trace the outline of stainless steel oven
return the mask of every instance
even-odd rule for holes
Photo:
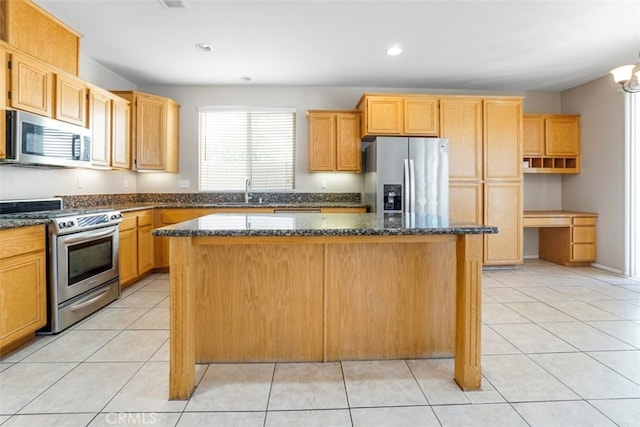
[[[0,218],[44,218],[49,219],[47,226],[47,279],[48,323],[39,333],[58,333],[118,298],[120,294],[119,271],[119,225],[123,215],[118,211],[101,209],[85,210],[63,210],[61,199],[45,199],[34,201],[10,201],[0,202]]]
[[[50,272],[51,294],[49,305],[51,314],[48,328],[55,333],[73,324],[116,299],[120,295],[119,274],[119,230],[118,223],[121,219],[120,213],[111,211],[103,213],[93,213],[71,217],[55,218],[49,228]]]

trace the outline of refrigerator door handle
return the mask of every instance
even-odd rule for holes
[[[415,171],[415,167],[414,160],[410,158],[409,163],[410,186],[410,213],[415,213],[416,197],[416,192]]]
[[[404,212],[409,214],[410,210],[410,200],[411,196],[410,187],[410,168],[408,159],[404,159]]]

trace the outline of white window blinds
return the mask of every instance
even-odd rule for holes
[[[295,108],[208,107],[200,107],[199,112],[199,191],[244,191],[246,178],[251,178],[251,187],[254,191],[267,190],[294,190],[295,181],[295,133],[296,115]]]

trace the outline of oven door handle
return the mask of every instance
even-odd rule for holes
[[[104,237],[115,234],[116,228],[109,228],[108,230],[89,233],[82,233],[81,236],[73,237],[69,237],[64,240],[65,244],[71,244],[88,240],[93,239]]]
[[[104,297],[110,290],[109,288],[98,295],[85,302],[75,305],[70,308],[70,311],[76,311],[84,308],[93,304],[97,301]]]

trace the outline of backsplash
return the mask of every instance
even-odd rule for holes
[[[118,194],[108,194],[56,196],[62,198],[64,208],[86,208],[98,206],[140,203],[174,203],[197,204],[234,202],[244,202],[244,192],[236,193],[140,193]],[[251,200],[256,201],[260,200],[264,203],[326,203],[330,202],[347,203],[361,203],[361,193],[285,193],[251,192]]]

